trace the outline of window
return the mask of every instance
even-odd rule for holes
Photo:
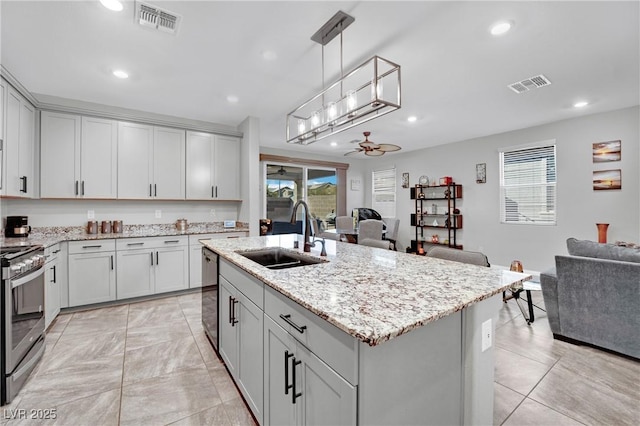
[[[500,153],[500,185],[501,223],[519,224],[556,225],[556,158],[555,141],[547,141],[533,146],[503,149]]]
[[[396,169],[394,168],[376,171],[373,171],[372,176],[372,208],[378,212],[383,217],[396,217]]]

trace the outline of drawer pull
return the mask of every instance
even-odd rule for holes
[[[86,246],[82,246],[83,249],[96,248],[100,248],[103,246],[101,245],[88,245]]]
[[[139,242],[135,243],[127,243],[127,246],[139,246],[144,245],[144,242]]]
[[[167,244],[179,243],[181,241],[177,240],[165,240],[164,243]]]
[[[295,329],[300,333],[303,334],[305,329],[307,328],[306,325],[300,326],[296,324],[290,319],[291,315],[289,314],[286,315],[280,314],[279,317]]]

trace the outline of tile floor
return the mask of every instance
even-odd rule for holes
[[[192,293],[150,301],[61,315],[47,333],[45,356],[24,388],[11,405],[4,407],[1,425],[38,424],[33,420],[9,420],[10,409],[55,408],[58,419],[40,422],[44,424],[79,425],[254,425],[253,420],[221,363],[212,351],[200,324],[200,293]],[[553,340],[544,312],[536,309],[536,321],[528,327],[513,300],[502,307],[496,333],[496,361],[494,423],[508,425],[635,425],[640,424],[640,363],[600,351]],[[542,306],[539,293],[534,296],[535,304]]]

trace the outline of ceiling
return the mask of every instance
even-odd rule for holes
[[[259,117],[261,146],[339,156],[353,149],[365,130],[372,131],[371,141],[401,145],[404,152],[537,125],[559,120],[633,106],[640,104],[639,2],[557,2],[313,1],[148,1],[183,17],[176,36],[143,28],[134,21],[135,2],[126,1],[122,12],[111,12],[96,1],[1,1],[1,64],[35,95],[42,94],[236,126],[248,116]],[[343,56],[345,73],[375,54],[402,65],[402,109],[305,147],[285,143],[285,116],[322,89],[322,48],[309,38],[339,9],[356,18],[343,34]],[[325,47],[325,85],[339,77],[339,37]],[[516,95],[507,85],[539,74],[546,76],[552,85]],[[513,30],[497,38],[489,33],[490,25],[505,18],[513,22]],[[116,67],[126,70],[131,77],[121,81],[110,74]],[[579,110],[572,105],[583,99],[590,104]],[[406,120],[411,114],[418,119],[411,124]],[[234,104],[226,99],[230,95],[238,98]]]

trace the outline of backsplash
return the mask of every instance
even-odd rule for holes
[[[103,220],[122,220],[125,225],[133,225],[162,224],[173,223],[180,218],[184,218],[191,222],[219,222],[238,219],[239,202],[207,201],[154,201],[114,200],[17,200],[1,199],[0,204],[0,210],[2,217],[2,227],[4,227],[6,216],[19,215],[29,216],[29,226],[36,227],[61,226],[84,226],[89,219],[88,212],[93,210],[95,220],[99,222]],[[161,217],[156,217],[156,211],[160,212]]]

